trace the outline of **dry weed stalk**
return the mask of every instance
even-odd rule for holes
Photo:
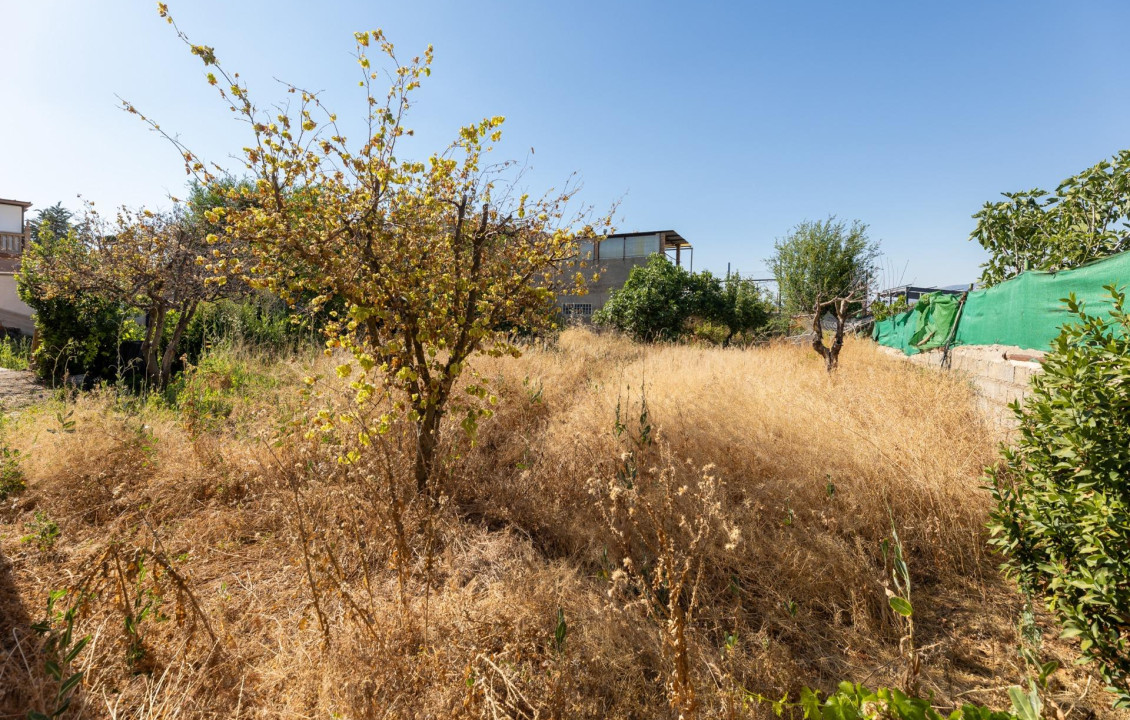
[[[724,506],[726,495],[725,484],[714,475],[714,465],[703,466],[696,476],[689,477],[687,464],[677,464],[663,449],[652,428],[645,396],[641,396],[638,425],[631,429],[621,423],[617,412],[616,434],[627,433],[627,446],[614,477],[600,480],[590,479],[589,486],[613,538],[617,541],[621,567],[613,572],[610,595],[628,607],[639,605],[660,624],[664,654],[669,666],[665,687],[668,701],[681,718],[696,718],[699,711],[688,628],[693,623],[705,566],[720,545],[727,552],[735,551],[741,535]]]

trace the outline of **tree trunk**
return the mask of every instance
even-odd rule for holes
[[[415,463],[415,477],[417,485],[417,491],[421,494],[427,493],[434,466],[434,462],[439,442],[439,429],[442,411],[432,406],[425,410],[422,417],[417,423],[417,448]]]
[[[815,315],[813,323],[813,334],[812,345],[815,351],[824,358],[827,372],[832,373],[838,365],[838,356],[843,345],[846,319],[846,310],[852,298],[848,297],[817,304],[815,308]],[[825,346],[823,339],[823,331],[821,320],[827,308],[831,308],[836,321],[836,329],[831,347]]]
[[[182,305],[181,312],[171,338],[163,353],[160,372],[160,387],[164,387],[171,379],[172,365],[176,358],[176,352],[185,331],[197,307],[197,302],[187,301]]]
[[[151,387],[160,387],[160,371],[159,356],[160,344],[163,334],[166,316],[166,311],[164,307],[151,307],[147,313],[146,334],[142,346],[141,351],[145,366],[145,373],[146,383]]]

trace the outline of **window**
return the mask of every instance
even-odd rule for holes
[[[599,260],[619,260],[624,258],[624,238],[610,237],[602,241],[599,248]]]
[[[659,251],[659,235],[651,235],[633,236],[624,238],[624,258],[637,258],[646,257]]]
[[[593,308],[591,303],[565,303],[562,309],[566,318],[590,318],[593,312]]]

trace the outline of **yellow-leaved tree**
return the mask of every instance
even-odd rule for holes
[[[454,142],[421,162],[397,154],[398,140],[412,133],[405,124],[411,94],[431,71],[432,49],[402,65],[381,30],[354,34],[368,112],[359,120],[366,135],[357,143],[348,142],[335,114],[324,106],[316,93],[285,84],[294,102],[265,111],[254,103],[244,81],[221,65],[212,48],[192,43],[178,27],[177,34],[206,65],[206,78],[248,127],[249,141],[240,158],[254,182],[226,190],[238,196],[210,216],[220,231],[209,238],[214,247],[206,262],[218,275],[239,276],[294,303],[304,293],[315,307],[337,298],[346,308],[327,329],[327,346],[351,352],[354,362],[340,365],[338,375],[349,379],[359,408],[387,398],[390,411],[376,415],[358,412],[317,420],[325,432],[344,422],[365,446],[376,433],[387,431],[394,413],[407,418],[416,430],[415,479],[419,492],[427,491],[434,472],[443,418],[457,414],[469,433],[489,410],[489,394],[482,378],[456,386],[475,353],[519,353],[506,330],[519,327],[535,331],[553,324],[552,297],[584,287],[580,273],[563,271],[578,255],[578,237],[597,237],[611,226],[609,214],[595,219],[589,209],[574,210],[575,183],[535,199],[515,188],[521,176],[513,163],[487,163],[487,155],[501,136],[502,117],[493,117],[462,128]],[[205,162],[145,115],[141,117],[178,147],[189,172],[210,183],[222,168]],[[365,52],[373,45],[383,51],[392,85],[385,94],[373,91],[379,75]],[[165,4],[159,4],[160,13],[176,28]],[[141,115],[128,101],[125,109]]]

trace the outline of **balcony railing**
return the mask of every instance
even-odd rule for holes
[[[0,254],[14,255],[18,255],[22,254],[25,240],[25,235],[22,233],[0,232]]]

